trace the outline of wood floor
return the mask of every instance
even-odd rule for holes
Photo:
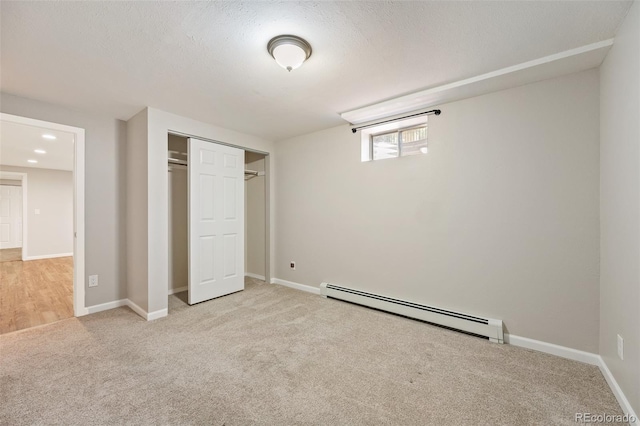
[[[23,260],[22,259],[22,248],[12,248],[10,249],[0,249],[0,262],[17,261]]]
[[[0,262],[0,334],[6,333],[73,317],[73,257],[64,257],[44,260]]]

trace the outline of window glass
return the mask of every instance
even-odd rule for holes
[[[401,155],[404,156],[423,154],[427,151],[427,127],[420,127],[401,131]]]
[[[423,154],[427,154],[427,125],[421,125],[423,126],[407,128],[381,134],[370,136],[368,150],[368,152],[363,151],[364,161],[371,160],[377,160]],[[362,149],[366,149],[365,144]]]
[[[377,160],[398,157],[399,152],[398,139],[399,133],[397,132],[373,136],[372,137],[372,148],[373,160]]]

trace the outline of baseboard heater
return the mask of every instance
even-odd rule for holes
[[[473,334],[488,337],[491,342],[504,343],[503,332],[503,325],[501,320],[482,318],[462,313],[420,304],[344,287],[324,282],[320,286],[320,292],[322,296],[346,301],[416,319]]]

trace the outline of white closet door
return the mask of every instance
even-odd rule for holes
[[[0,185],[0,249],[15,248],[22,247],[22,187],[5,185]]]
[[[188,302],[193,304],[239,291],[244,289],[244,150],[191,138],[188,142],[189,180],[189,280]]]

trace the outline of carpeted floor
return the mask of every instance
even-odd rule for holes
[[[623,414],[597,367],[511,346],[501,345],[400,317],[278,286],[249,279],[246,291],[190,307],[183,302],[186,292],[170,298],[170,316],[148,323],[125,307],[0,336],[0,425],[247,425],[251,424],[272,425],[313,424],[322,425],[528,425],[574,425],[575,412]]]

